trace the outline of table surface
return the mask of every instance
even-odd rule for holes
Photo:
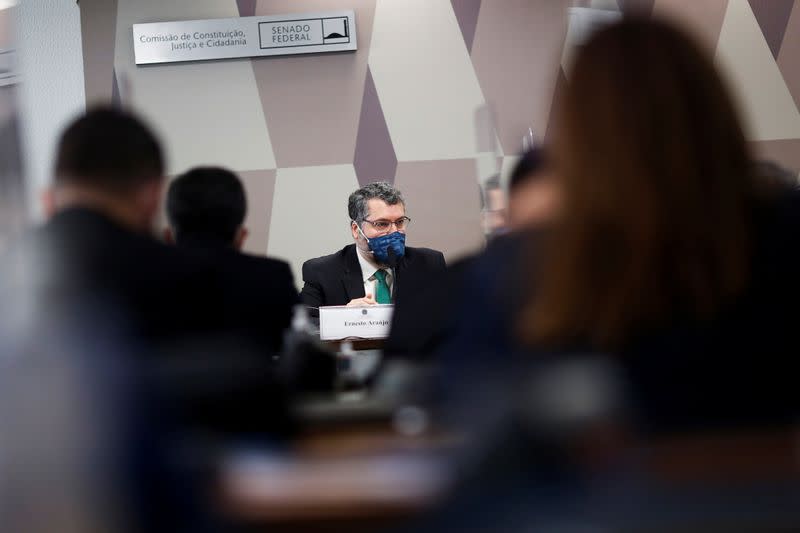
[[[334,351],[340,351],[342,343],[350,343],[353,350],[357,351],[362,350],[382,350],[386,341],[385,337],[380,339],[348,339],[338,340],[322,341],[323,344]]]
[[[297,440],[291,454],[248,453],[229,457],[224,463],[219,477],[223,508],[226,514],[242,522],[265,524],[281,524],[304,531],[315,523],[323,524],[331,520],[355,526],[412,516],[434,505],[445,492],[450,480],[449,466],[442,458],[442,451],[457,445],[458,441],[453,435],[429,434],[414,437],[398,435],[387,423],[352,425],[345,428],[309,431]]]

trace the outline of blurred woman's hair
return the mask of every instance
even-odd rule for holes
[[[614,349],[641,328],[658,327],[679,316],[701,321],[713,318],[742,293],[749,278],[752,233],[752,213],[755,202],[753,171],[742,127],[731,97],[708,55],[685,33],[662,21],[631,18],[597,32],[577,54],[560,106],[556,110],[556,127],[552,158],[563,187],[562,214],[545,245],[535,287],[530,291],[518,329],[524,342],[554,344],[584,340],[601,349]]]

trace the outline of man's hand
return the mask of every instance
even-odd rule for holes
[[[351,300],[347,305],[347,307],[358,307],[376,305],[377,303],[373,297],[373,294],[367,293],[365,297]]]

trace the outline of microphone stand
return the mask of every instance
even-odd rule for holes
[[[396,305],[397,301],[397,297],[399,293],[398,288],[399,290],[399,272],[398,274],[400,264],[402,259],[402,255],[398,257],[395,251],[390,247],[387,252],[388,254],[387,265],[391,267],[393,271],[393,283],[392,292],[393,296],[392,300]]]

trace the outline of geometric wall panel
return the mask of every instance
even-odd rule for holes
[[[800,0],[796,0],[785,31],[782,44],[777,58],[777,62],[788,88],[792,95],[796,105],[800,110]]]
[[[368,67],[363,94],[361,111],[358,126],[358,133],[353,163],[359,182],[362,186],[370,182],[380,180],[389,182],[393,181],[397,165],[397,160],[371,73]]]
[[[789,91],[750,6],[747,0],[730,0],[724,22],[720,34],[716,58],[719,65],[728,76],[731,88],[738,99],[748,126],[748,138],[755,141],[800,138],[800,113]]]
[[[269,229],[271,219],[270,215],[273,203],[276,175],[276,169],[245,171],[238,173],[245,190],[247,201],[247,213],[244,225],[248,231],[248,236],[244,244],[244,251],[258,255],[266,255],[268,247]]]
[[[481,0],[450,0],[462,33],[467,50],[471,52],[477,23],[481,5]]]
[[[109,103],[112,98],[112,88],[117,11],[117,0],[83,0],[80,11],[81,19],[81,31],[86,99],[87,104],[98,103]]]
[[[464,40],[451,4],[448,0],[377,0],[373,34],[369,60],[369,65],[398,161],[470,158],[476,151],[474,112],[484,101]]]
[[[257,0],[237,0],[237,3],[239,11],[239,16],[243,17],[254,16],[256,8]]]
[[[708,51],[713,54],[716,48],[729,0],[655,0],[653,7],[653,16],[664,17],[675,21],[685,27],[699,39],[701,45],[705,45]]]
[[[448,261],[476,251],[484,244],[480,208],[480,189],[475,176],[475,161],[471,159],[399,162],[394,185],[402,191],[407,203],[407,213],[413,220],[408,232],[408,242],[410,246],[430,247],[444,252]]]
[[[795,0],[748,0],[751,7],[774,58],[777,58],[787,25]]]
[[[543,139],[547,130],[550,107],[559,69],[558,63],[566,32],[568,1],[540,0],[516,0],[500,2],[486,2],[482,4],[471,55],[476,73],[485,97],[493,109],[499,138],[504,154],[516,154],[520,149],[523,135],[531,128],[537,140]]]
[[[358,50],[353,52],[258,58],[252,60],[252,67],[256,77],[260,100],[269,128],[277,166],[281,168],[352,163],[354,154],[372,33],[375,0],[307,0],[302,3],[302,11],[313,12],[341,9],[355,9]],[[298,12],[297,0],[261,0],[256,5],[256,15],[261,16]]]
[[[271,212],[269,231],[268,254],[289,261],[293,269],[296,284],[302,286],[302,263],[309,259],[333,253],[353,241],[350,231],[347,204],[349,195],[359,187],[352,164],[278,169]]]

